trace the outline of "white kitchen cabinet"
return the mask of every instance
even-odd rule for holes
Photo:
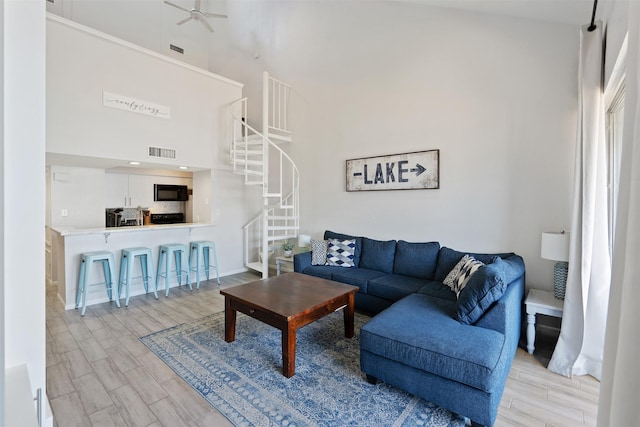
[[[147,208],[152,206],[154,202],[154,184],[157,177],[146,175],[141,175],[129,174],[129,197],[130,207],[137,207],[139,206]]]
[[[105,208],[120,208],[129,207],[129,174],[107,173],[105,175]]]
[[[124,174],[116,173],[105,173],[105,208],[135,208],[139,206],[144,207],[149,207],[154,203],[153,196],[153,185],[155,181],[155,177],[146,175]]]
[[[183,177],[164,176],[162,177],[156,177],[156,182],[153,183],[157,184],[180,185],[185,185],[192,190],[193,182],[193,178]]]

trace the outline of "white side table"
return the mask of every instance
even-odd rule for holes
[[[276,271],[277,275],[281,275],[281,265],[284,264],[290,265],[292,269],[293,267],[293,256],[291,257],[278,256],[275,258],[276,266]]]
[[[555,299],[553,292],[551,292],[535,289],[530,289],[525,301],[527,317],[527,328],[526,332],[527,340],[527,349],[529,354],[533,354],[534,350],[535,336],[536,331],[535,327],[536,319],[536,314],[541,314],[555,317],[562,318],[564,301],[562,300]]]

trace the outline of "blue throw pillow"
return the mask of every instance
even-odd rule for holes
[[[400,240],[396,244],[396,249],[393,272],[396,274],[419,278],[433,280],[437,263],[440,246],[439,242],[416,243],[412,243]]]
[[[359,267],[380,271],[390,274],[393,273],[395,250],[396,251],[396,240],[384,241],[379,241],[371,239],[364,237],[366,238],[362,238],[362,250],[360,256],[360,260]]]
[[[355,267],[358,267],[360,258],[362,243],[362,237],[357,237],[340,233],[338,233],[328,230],[326,230],[324,234],[324,240],[334,239],[345,240],[352,240],[352,239],[356,241],[355,248],[355,252],[353,260]]]
[[[505,262],[499,257],[495,257],[493,262],[480,267],[470,278],[464,289],[460,292],[456,305],[456,319],[462,323],[471,324],[476,322],[493,303],[500,299],[507,287],[504,272]]]

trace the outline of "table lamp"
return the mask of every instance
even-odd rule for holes
[[[310,247],[311,241],[311,236],[309,235],[300,234],[299,236],[298,234],[298,242],[297,246],[301,248],[308,248],[309,245]]]
[[[563,232],[543,232],[541,242],[541,257],[550,260],[557,261],[554,267],[554,298],[563,300],[565,296],[566,284],[568,272],[569,248],[569,232],[561,231]]]

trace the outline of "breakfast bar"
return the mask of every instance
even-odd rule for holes
[[[188,245],[191,241],[202,240],[214,240],[214,225],[207,223],[182,223],[178,224],[83,229],[67,228],[48,228],[51,243],[53,279],[58,285],[58,297],[66,310],[75,309],[76,291],[82,253],[97,251],[109,251],[114,254],[115,262],[114,270],[117,281],[122,249],[133,247],[148,247],[152,252],[154,281],[149,284],[151,295],[155,284],[156,269],[160,245],[171,243],[180,243]],[[88,290],[87,299],[87,306],[109,301],[104,287],[96,286]],[[139,279],[132,282],[130,292],[131,296],[145,294],[143,282]],[[91,274],[91,283],[104,281],[100,268],[93,268]],[[171,275],[169,287],[178,286],[176,275]],[[164,290],[164,278],[158,285]],[[136,262],[135,268],[140,269]]]

